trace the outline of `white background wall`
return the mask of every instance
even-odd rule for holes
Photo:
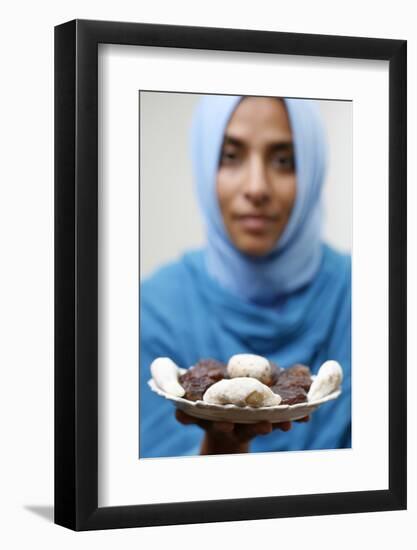
[[[415,526],[417,519],[416,481],[417,448],[415,399],[417,351],[416,285],[417,276],[416,233],[416,156],[409,153],[409,214],[408,219],[409,319],[409,511],[394,512],[177,526],[82,533],[77,534],[51,524],[53,495],[53,26],[75,17],[81,18],[272,30],[294,32],[408,39],[409,152],[417,149],[416,103],[417,27],[412,3],[405,0],[341,4],[323,0],[312,3],[305,0],[284,4],[259,0],[256,4],[213,0],[208,4],[162,0],[144,2],[83,0],[6,3],[2,10],[1,50],[2,54],[1,118],[2,158],[0,165],[0,227],[2,259],[0,294],[1,330],[0,362],[2,370],[0,409],[1,421],[0,515],[1,519],[0,544],[6,549],[36,548],[65,549],[98,547],[103,550],[109,548],[207,548],[232,546],[244,549],[260,548],[271,541],[279,547],[296,548],[350,549],[363,547],[367,538],[376,548],[413,547],[417,538]]]
[[[140,92],[141,162],[140,254],[141,278],[147,275],[164,262],[178,257],[184,250],[205,245],[205,229],[197,201],[191,169],[189,130],[193,109],[201,96],[197,94]],[[351,251],[352,237],[352,102],[319,100],[318,104],[322,115],[328,146],[328,165],[323,189],[324,203],[323,231],[325,240],[340,250]]]

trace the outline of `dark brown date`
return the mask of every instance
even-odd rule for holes
[[[229,378],[226,365],[214,359],[201,359],[197,364],[189,368],[186,373],[185,373],[179,377],[179,382],[183,387],[185,391],[184,398],[193,401],[202,400],[204,394],[207,389],[216,382],[225,378]]]

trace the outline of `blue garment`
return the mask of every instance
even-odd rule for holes
[[[276,430],[267,435],[257,436],[250,444],[251,452],[342,448],[351,446],[351,293],[351,257],[340,253],[327,244],[321,243],[321,259],[318,271],[311,282],[284,297],[274,306],[266,307],[242,299],[223,287],[209,275],[206,268],[203,249],[189,251],[180,258],[161,267],[140,285],[140,457],[156,457],[198,455],[204,431],[196,425],[181,425],[175,418],[173,404],[152,392],[147,384],[152,360],[159,356],[169,356],[181,367],[188,368],[200,359],[209,357],[225,362],[235,353],[253,353],[262,355],[286,368],[295,363],[307,364],[314,374],[325,360],[334,359],[342,365],[344,376],[342,395],[336,400],[325,404],[312,414],[308,423],[293,423],[292,429],[286,433]]]
[[[244,96],[207,95],[201,98],[194,112],[190,133],[190,150],[198,201],[206,227],[207,270],[223,287],[228,289],[236,295],[260,304],[267,303],[310,282],[317,272],[321,259],[322,221],[322,208],[321,193],[326,163],[327,149],[325,141],[324,130],[316,103],[306,99],[283,99],[288,115],[294,144],[297,192],[294,206],[284,231],[272,250],[263,257],[249,257],[238,250],[230,240],[221,213],[216,194],[215,185],[224,133],[230,118]]]

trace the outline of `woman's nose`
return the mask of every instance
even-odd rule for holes
[[[266,167],[261,159],[253,159],[248,165],[248,169],[246,175],[244,193],[246,198],[257,204],[262,204],[270,200],[270,187],[268,181],[267,171]]]

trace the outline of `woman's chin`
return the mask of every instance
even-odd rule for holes
[[[257,257],[262,257],[266,255],[271,252],[273,248],[275,243],[271,243],[269,239],[268,240],[254,239],[250,239],[248,243],[248,240],[235,243],[240,252],[250,256]]]

